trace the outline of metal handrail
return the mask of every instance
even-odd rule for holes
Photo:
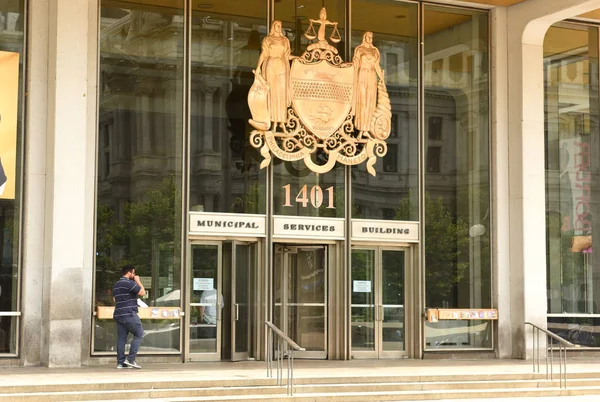
[[[269,321],[264,321],[267,328],[267,351],[266,355],[267,365],[267,377],[272,378],[273,374],[272,364],[273,362],[274,347],[273,342],[273,332],[277,337],[277,385],[279,386],[283,385],[283,360],[284,356],[287,356],[287,379],[286,386],[288,395],[293,396],[293,384],[294,356],[295,351],[305,351],[305,348],[302,348],[273,324]]]
[[[578,348],[579,346],[572,343],[553,333],[530,322],[526,322],[523,324],[532,326],[533,356],[533,373],[540,373],[540,332],[543,332],[546,336],[546,343],[547,347],[546,354],[546,380],[553,380],[554,352],[554,348],[555,342],[549,341],[550,340],[556,341],[558,343],[559,359],[559,387],[563,389],[563,383],[566,390],[567,386],[567,347],[573,347]],[[549,357],[548,352],[550,352],[550,365],[549,362]]]

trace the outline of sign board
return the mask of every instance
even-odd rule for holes
[[[196,291],[202,291],[207,290],[214,289],[214,278],[193,278],[193,290]]]
[[[427,318],[429,322],[437,322],[441,320],[498,320],[498,309],[427,309]]]
[[[371,281],[355,280],[353,280],[353,292],[356,293],[371,293]]]
[[[397,242],[409,242],[414,243],[419,241],[419,223],[410,221],[371,220],[353,219],[351,223],[352,235],[352,240],[357,241]]]
[[[141,282],[144,287],[144,288],[149,289],[152,287],[152,277],[150,276],[141,276],[139,277]]]
[[[19,79],[20,57],[19,53],[13,52],[0,51],[0,199],[15,199],[16,179],[17,142],[18,122],[19,90]]]
[[[332,218],[298,217],[300,216],[274,216],[273,233],[274,237],[284,238],[315,239],[344,240],[344,219]]]
[[[241,236],[266,237],[266,217],[263,215],[237,214],[205,213],[206,212],[189,212],[189,235],[222,236]]]
[[[151,307],[141,308],[138,308],[138,316],[142,319],[151,319],[174,320],[180,319],[181,315],[181,311],[180,307]],[[101,320],[108,319],[113,319],[114,306],[97,306],[96,318]]]

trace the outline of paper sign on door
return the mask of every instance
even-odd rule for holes
[[[371,291],[371,281],[367,281],[355,280],[353,282],[353,292],[356,293],[370,293]]]
[[[193,290],[196,291],[202,291],[207,290],[214,289],[214,278],[194,278],[193,281]]]

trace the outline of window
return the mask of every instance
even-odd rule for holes
[[[425,257],[426,307],[479,309],[491,307],[491,262],[489,213],[484,212],[490,210],[489,156],[488,150],[490,138],[489,121],[489,73],[487,64],[470,66],[468,59],[484,60],[488,58],[488,16],[486,12],[447,9],[432,5],[424,5],[424,59],[437,58],[435,63],[425,63],[424,80],[424,110],[428,131],[425,136],[425,169],[424,180],[425,192],[424,241]],[[447,348],[473,348],[488,349],[493,347],[490,321],[457,320],[451,322],[425,323],[426,350],[437,350]],[[448,122],[460,121],[470,115],[468,124],[448,124],[444,128],[441,112]],[[478,230],[476,235],[469,235],[473,223],[482,226],[485,230]]]
[[[398,154],[398,145],[394,144],[388,144],[388,150],[387,154],[383,157],[383,172],[397,172]]]
[[[428,147],[427,154],[427,165],[426,169],[428,173],[440,173],[441,159],[441,147],[434,146],[432,147]]]
[[[112,306],[112,288],[120,276],[120,268],[126,264],[133,264],[143,281],[147,281],[145,302],[151,306],[180,305],[181,255],[182,190],[183,132],[181,126],[183,121],[184,31],[183,24],[184,0],[173,0],[159,11],[154,7],[147,7],[148,1],[140,1],[124,6],[115,6],[112,1],[101,0],[100,5],[100,69],[102,73],[103,89],[100,94],[98,157],[98,169],[96,226],[95,306]],[[145,335],[140,352],[178,353],[181,349],[179,327],[170,327],[171,322],[158,319],[144,322]],[[94,318],[93,352],[114,352],[116,330],[114,321]],[[122,68],[126,65],[137,68]]]
[[[600,132],[597,123],[600,117],[598,109],[598,82],[589,71],[598,71],[598,27],[562,25],[549,28],[544,41],[545,110],[546,199],[546,248],[548,329],[571,342],[584,347],[600,347],[600,332],[598,328],[598,318],[589,316],[600,314],[600,272],[597,259],[592,251],[592,233],[597,225],[600,208],[599,189],[597,173],[600,150],[598,143]]]
[[[0,246],[0,354],[11,355],[18,355],[18,328],[20,318],[17,313],[21,310],[21,302],[18,298],[21,279],[19,266],[20,236],[19,231],[21,216],[20,207],[22,194],[21,183],[22,166],[21,151],[23,140],[23,124],[24,120],[22,104],[24,87],[23,80],[25,66],[24,59],[25,55],[24,42],[25,0],[0,1],[0,147],[2,151],[2,158],[0,162],[0,234],[2,239]]]
[[[430,117],[429,118],[429,123],[428,138],[431,140],[441,140],[442,136],[442,117],[432,116]]]

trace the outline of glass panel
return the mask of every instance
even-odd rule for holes
[[[275,20],[280,20],[283,24],[284,31],[290,42],[291,50],[293,55],[300,56],[313,41],[306,38],[304,34],[308,30],[310,23],[310,19],[318,20],[320,16],[321,7],[326,6],[326,19],[331,22],[338,22],[337,26],[340,40],[344,38],[345,9],[345,0],[329,0],[326,5],[322,0],[303,0],[300,5],[297,0],[279,0],[275,2]],[[326,25],[325,35],[329,42],[337,48],[342,57],[344,57],[345,42],[342,40],[335,44],[329,38],[334,35],[334,28],[330,25]],[[312,24],[316,34],[319,32],[320,24]]]
[[[25,0],[0,1],[0,151],[0,232],[2,240],[0,244],[0,311],[19,311],[19,269],[18,260],[20,235],[19,230],[21,215],[20,209],[22,162],[21,155],[23,123],[23,104],[24,46]],[[7,317],[0,317],[0,353],[16,354],[18,317]]]
[[[189,287],[190,291],[190,320],[189,349],[190,353],[217,353],[218,319],[218,309],[224,307],[223,295],[218,296],[219,275],[218,246],[206,245],[192,246],[192,264]]]
[[[351,259],[352,278],[351,309],[351,333],[352,351],[359,351],[364,350],[371,351],[375,351],[375,293],[374,282],[375,250],[352,250]]]
[[[299,345],[309,351],[325,351],[325,336],[326,318],[323,306],[288,306],[288,331],[287,335]]]
[[[397,350],[404,350],[405,328],[405,295],[404,291],[405,251],[382,250],[382,302],[383,306],[382,329],[382,351]]]
[[[111,1],[101,0],[100,5],[100,83],[99,87],[97,197],[96,220],[96,304],[111,303],[108,293],[120,276],[120,265],[131,263],[147,285],[146,303],[151,306],[168,304],[180,306],[182,193],[183,129],[184,21],[183,12],[184,0],[174,0],[159,8],[149,0],[116,5]],[[142,342],[142,351],[160,352],[180,348],[177,337],[177,342],[162,350],[158,347],[148,347]]]
[[[249,139],[252,129],[248,122],[250,115],[247,99],[248,93],[254,79],[252,69],[256,68],[260,52],[261,40],[266,34],[266,1],[262,0],[222,0],[215,2],[207,10],[203,1],[193,0],[192,5],[192,46],[191,50],[192,66],[191,88],[190,169],[190,207],[191,211],[249,213],[265,213],[265,195],[266,171],[260,169],[261,155],[250,143]]]
[[[326,285],[325,278],[325,262],[326,254],[324,248],[313,250],[298,250],[297,254],[291,254],[291,261],[288,278],[288,303],[293,304],[318,303],[323,304],[325,300]]]
[[[287,291],[287,303],[285,307],[287,315],[287,325],[284,330],[288,336],[308,351],[325,351],[326,306],[325,302],[326,292],[326,264],[325,259],[327,254],[324,248],[315,249],[298,250],[296,254],[289,252],[289,263],[286,287]]]
[[[179,321],[171,320],[143,320],[144,334],[142,342],[141,350],[146,353],[153,353],[176,352],[180,350],[180,325]],[[116,352],[116,323],[112,320],[96,320],[94,332],[94,347],[96,352]],[[127,349],[133,336],[129,335],[126,347]]]
[[[492,348],[492,321],[470,320],[448,320],[435,323],[425,321],[426,339],[426,345],[427,349],[434,349],[481,348]]]
[[[597,158],[600,154],[598,79],[598,29],[594,27],[560,25],[551,27],[547,33],[544,44],[545,102],[546,204],[548,313],[600,314],[600,261],[592,252],[592,233],[600,221],[592,217],[600,215],[600,180],[600,163]],[[596,331],[592,328],[598,319],[583,317],[548,318],[548,328],[583,346],[595,346]]]
[[[418,92],[418,3],[401,3],[391,0],[353,0],[352,5],[352,48],[354,49],[362,42],[362,36],[365,31],[374,32],[373,43],[379,50],[381,59],[380,64],[385,73],[385,79],[392,106],[392,127],[390,136],[387,140],[388,151],[385,157],[378,159],[375,165],[378,178],[373,178],[366,170],[365,163],[352,167],[353,204],[352,217],[357,218],[393,220],[419,220],[418,188],[419,179]]]
[[[344,194],[344,166],[338,163],[330,172],[324,174],[314,173],[308,169],[302,160],[294,162],[284,162],[274,157],[273,162],[274,179],[273,184],[273,206],[275,215],[282,215],[343,218],[345,209]]]
[[[574,344],[584,347],[596,347],[600,346],[600,318],[594,317],[548,317],[548,329],[564,339],[569,341]]]
[[[424,106],[425,122],[424,133],[427,164],[431,167],[425,173],[425,235],[426,307],[453,308],[490,308],[491,302],[490,206],[489,112],[488,13],[483,12],[424,5]],[[456,333],[455,324],[468,333],[471,324],[447,322],[426,326],[427,343],[433,346],[435,339]],[[481,344],[469,336],[466,341],[454,342],[456,347],[474,347]],[[433,328],[446,333],[434,335]]]
[[[251,313],[250,309],[249,296],[251,262],[249,253],[250,249],[250,245],[236,245],[236,260],[235,267],[236,271],[235,284],[235,300],[236,304],[235,309],[236,318],[235,325],[235,352],[248,352],[248,341],[250,334],[249,326]]]
[[[343,218],[345,209],[344,194],[344,166],[338,163],[331,172],[324,174],[316,174],[309,170],[303,161],[287,162],[274,158],[273,163],[274,172],[273,191],[274,215],[310,216],[319,217],[336,217]],[[292,54],[299,56],[305,51],[309,41],[304,35],[310,24],[310,19],[318,20],[323,3],[319,0],[306,0],[300,4],[293,0],[282,0],[275,3],[275,19],[283,22],[284,32],[290,42]],[[337,26],[340,37],[344,36],[345,1],[341,0],[328,1],[327,8],[327,20],[331,22],[338,22]],[[327,156],[317,151],[313,156],[313,161],[318,164],[322,164],[326,160]],[[329,38],[333,33],[334,27],[326,25],[326,37]],[[340,41],[336,45],[343,57],[344,42]],[[314,30],[319,31],[319,25],[314,23]]]

